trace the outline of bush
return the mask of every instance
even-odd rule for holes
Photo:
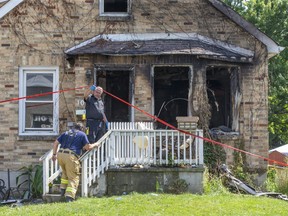
[[[227,188],[223,185],[221,177],[219,177],[214,174],[210,174],[207,168],[206,168],[204,172],[204,179],[203,186],[205,195],[206,194],[229,194],[229,192]]]
[[[272,192],[276,192],[288,195],[288,169],[286,168],[280,168],[272,167],[273,166],[269,167],[267,174],[267,178],[265,182],[265,185],[267,190]]]
[[[23,172],[18,176],[16,178],[16,183],[18,188],[23,187],[24,187],[28,188],[29,196],[29,198],[38,198],[42,196],[43,188],[43,167],[40,165],[34,165],[36,166],[31,165],[29,166],[24,166],[18,170]],[[22,180],[22,182],[19,181]],[[24,176],[24,180],[23,178]]]

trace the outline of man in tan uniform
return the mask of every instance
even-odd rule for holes
[[[97,143],[89,144],[87,136],[83,131],[84,128],[82,123],[76,123],[73,128],[60,135],[55,141],[53,147],[53,154],[52,159],[54,162],[57,158],[62,169],[61,184],[61,195],[65,197],[67,202],[74,201],[76,193],[78,188],[80,176],[80,165],[79,158],[83,150],[90,150],[98,145]],[[60,148],[58,154],[57,152],[58,146],[60,143]]]

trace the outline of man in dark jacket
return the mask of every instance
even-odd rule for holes
[[[104,112],[104,104],[101,98],[102,92],[103,94],[103,89],[99,86],[92,85],[91,87],[87,89],[84,93],[84,100],[86,103],[85,110],[86,108],[86,133],[88,137],[90,143],[96,142],[97,141],[102,137],[105,132],[105,125],[108,129],[108,122]]]

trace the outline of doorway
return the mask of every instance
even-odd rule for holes
[[[125,101],[131,103],[131,92],[130,94],[131,85],[129,81],[130,77],[131,70],[97,70],[97,82],[101,86],[108,92]],[[129,122],[131,119],[131,110],[129,106],[119,100],[104,93],[103,96],[105,107],[105,113],[107,118],[109,122]]]
[[[154,84],[154,113],[157,117],[166,122],[176,127],[177,126],[176,116],[188,116],[188,97],[189,87],[190,73],[191,69],[187,66],[156,66],[153,68]],[[156,122],[156,129],[165,129],[168,127],[162,123]]]

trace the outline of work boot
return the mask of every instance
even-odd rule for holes
[[[67,196],[64,198],[66,198],[66,202],[73,202],[75,200],[71,197]]]
[[[67,189],[62,189],[61,187],[61,196],[64,197],[66,190]]]
[[[61,196],[59,201],[62,202],[66,202],[65,195],[66,189],[61,189]]]

